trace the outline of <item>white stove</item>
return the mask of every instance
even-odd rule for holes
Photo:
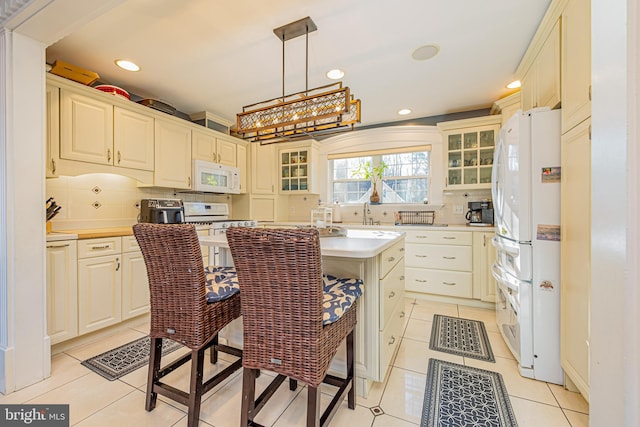
[[[229,209],[227,204],[223,203],[189,202],[183,202],[184,208],[184,223],[195,224],[199,233],[205,233],[212,236],[226,233],[226,229],[230,227],[257,227],[257,220],[233,220],[229,219]],[[209,253],[209,264],[214,265],[226,265],[228,254],[226,250],[215,247],[208,247]]]

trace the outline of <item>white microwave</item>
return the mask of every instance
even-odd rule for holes
[[[193,181],[192,190],[204,192],[237,194],[240,194],[240,177],[238,168],[220,164],[199,160],[193,160]]]

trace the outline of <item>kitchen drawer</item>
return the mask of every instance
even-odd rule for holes
[[[407,267],[405,270],[406,279],[405,290],[410,291],[467,298],[472,298],[473,294],[472,283],[472,273],[468,272],[423,269]]]
[[[113,255],[121,253],[121,237],[110,237],[106,238],[102,238],[81,240],[78,241],[78,258],[80,259],[99,256]]]
[[[440,245],[424,245],[423,244],[407,244],[405,264],[410,267],[414,267],[434,269],[462,271],[472,272],[472,246]]]
[[[379,326],[380,330],[384,329],[391,318],[391,316],[397,305],[403,300],[405,284],[405,274],[404,261],[402,258],[395,266],[380,282],[380,315]]]
[[[444,245],[472,245],[472,232],[458,231],[441,231],[415,230],[410,230],[406,232],[406,242],[409,243],[435,244]]]
[[[122,239],[122,252],[124,253],[140,251],[141,250],[135,237],[136,236],[123,236]]]
[[[404,304],[402,303],[397,305],[386,328],[380,332],[380,368],[381,372],[379,377],[381,382],[385,377],[390,366],[391,360],[401,341],[402,333],[405,318]]]
[[[404,255],[405,252],[404,241],[401,241],[392,246],[384,251],[380,254],[380,278],[384,277]]]

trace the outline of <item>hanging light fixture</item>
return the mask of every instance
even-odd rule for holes
[[[237,114],[237,123],[235,131],[244,139],[265,144],[288,141],[322,134],[324,135],[353,129],[354,124],[360,122],[361,101],[353,98],[348,87],[342,87],[342,81],[308,90],[308,34],[318,29],[309,16],[273,30],[275,34],[282,42],[282,96],[243,107],[243,112]],[[306,85],[304,91],[285,95],[285,42],[302,35],[306,36]]]

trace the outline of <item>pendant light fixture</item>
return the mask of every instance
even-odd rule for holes
[[[348,87],[342,87],[342,81],[312,89],[308,89],[308,33],[318,30],[310,16],[272,30],[282,43],[282,96],[243,107],[242,113],[238,113],[235,132],[245,139],[263,144],[282,142],[339,132],[353,129],[354,124],[360,122],[361,101],[353,98]],[[285,42],[303,35],[306,39],[306,81],[305,90],[285,96]]]

